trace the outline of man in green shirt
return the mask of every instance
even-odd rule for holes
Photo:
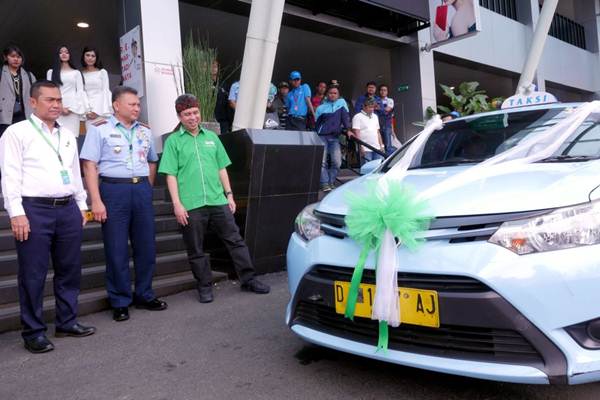
[[[248,249],[233,218],[236,208],[226,168],[231,162],[220,140],[214,132],[200,128],[201,118],[198,101],[193,95],[185,94],[178,97],[175,104],[176,111],[182,126],[166,140],[158,172],[167,175],[167,183],[177,220],[181,225],[192,271],[198,283],[199,299],[202,303],[213,302],[212,276],[207,257],[203,250],[204,235],[208,226],[218,235],[228,249],[241,283],[241,290],[262,294],[269,293],[270,287],[257,280]]]

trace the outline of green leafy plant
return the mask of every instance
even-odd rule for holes
[[[490,100],[485,90],[478,89],[480,82],[473,81],[471,82],[462,82],[458,87],[458,93],[455,93],[454,88],[450,87],[446,85],[440,84],[444,95],[450,99],[451,108],[442,105],[438,105],[438,111],[445,113],[449,113],[453,111],[457,111],[464,116],[493,110],[497,108],[499,102],[501,105],[502,98],[495,98]]]
[[[183,51],[183,65],[185,88],[186,92],[194,95],[199,99],[201,114],[204,121],[214,121],[214,113],[217,97],[217,92],[214,88],[219,84],[217,75],[217,82],[213,82],[212,69],[213,64],[217,62],[217,50],[209,47],[207,39],[196,40],[191,32]]]

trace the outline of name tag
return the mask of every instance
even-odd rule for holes
[[[63,184],[68,185],[66,184],[70,184],[70,180],[69,176],[68,171],[64,170],[61,170],[60,173]]]
[[[205,141],[205,145],[208,146],[215,146],[215,142],[213,141]]]
[[[122,137],[121,134],[110,134],[110,137],[113,138],[120,138]]]

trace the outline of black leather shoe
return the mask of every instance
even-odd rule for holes
[[[54,346],[48,339],[45,335],[44,335],[29,339],[24,339],[24,347],[29,351],[34,354],[39,353],[43,353],[48,352],[54,350]]]
[[[209,287],[200,287],[198,288],[199,298],[199,302],[202,303],[209,303],[213,301],[214,299],[213,293],[212,291],[212,287],[208,286]]]
[[[126,307],[119,307],[113,309],[113,320],[117,321],[118,322],[128,320],[129,318],[128,308]]]
[[[96,332],[96,327],[86,326],[76,323],[72,327],[68,328],[56,328],[55,333],[55,337],[68,337],[66,336],[75,337],[83,337],[91,335]]]
[[[270,287],[267,285],[261,282],[256,279],[252,279],[249,281],[241,285],[241,290],[244,291],[248,291],[253,292],[259,294],[266,294],[270,292]]]
[[[168,306],[167,303],[157,298],[153,299],[154,300],[143,302],[137,302],[136,304],[136,308],[139,309],[144,309],[154,311],[158,311],[167,309]]]

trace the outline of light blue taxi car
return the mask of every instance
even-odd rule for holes
[[[376,351],[379,324],[367,317],[355,317],[354,322],[343,317],[344,287],[349,281],[361,250],[347,235],[344,218],[348,211],[346,196],[348,192],[363,193],[368,183],[386,173],[403,155],[410,142],[380,165],[366,164],[365,174],[331,192],[320,202],[306,207],[297,217],[295,230],[289,242],[287,261],[291,299],[287,307],[286,322],[294,333],[309,342],[346,352],[393,363],[447,373],[493,380],[534,384],[562,383],[575,384],[600,380],[600,152],[600,120],[589,117],[557,153],[541,161],[466,185],[429,200],[434,217],[428,231],[421,234],[427,240],[416,253],[400,248],[398,286],[428,295],[434,293],[437,307],[425,304],[415,312],[430,313],[440,327],[419,325],[419,319],[390,329],[388,351]],[[528,135],[542,132],[572,112],[576,104],[555,104],[519,109],[505,110],[457,119],[434,132],[410,168],[403,182],[421,191],[513,146]],[[373,253],[368,260],[362,282],[366,285],[375,283]],[[357,307],[370,310],[372,298],[365,290]]]

